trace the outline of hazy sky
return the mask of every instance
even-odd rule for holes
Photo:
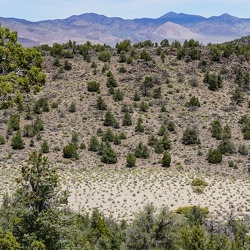
[[[129,19],[145,17],[156,18],[161,16],[171,11],[178,13],[182,12],[183,13],[201,15],[207,17],[214,15],[220,15],[224,13],[228,13],[231,15],[239,17],[246,17],[250,18],[250,0],[176,0],[172,1],[168,0],[0,0],[0,17],[14,17],[34,21],[50,19],[65,18],[75,15],[92,12],[105,15],[109,17],[121,17],[125,19]]]

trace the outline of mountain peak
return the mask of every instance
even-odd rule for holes
[[[227,13],[223,13],[223,14],[219,16],[221,17],[234,17],[232,16],[231,15]]]
[[[164,15],[159,18],[161,20],[163,19],[167,21],[171,21],[177,23],[177,24],[192,23],[199,22],[204,20],[207,18],[197,15],[196,15],[181,13],[170,12]]]
[[[159,18],[171,18],[179,16],[180,15],[176,13],[171,11],[172,12],[169,12]]]
[[[208,19],[217,20],[223,21],[225,22],[236,21],[240,18],[231,15],[227,13],[223,13],[222,15],[218,16],[213,16]]]

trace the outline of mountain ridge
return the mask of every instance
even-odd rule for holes
[[[29,21],[24,19],[0,17],[0,21],[3,27],[8,27],[12,30],[16,30],[19,35],[19,40],[23,45],[27,47],[31,45],[52,44],[56,42],[66,42],[69,40],[73,40],[80,44],[89,41],[96,43],[107,44],[114,46],[116,43],[129,38],[133,43],[145,40],[151,40],[154,42],[159,42],[164,39],[173,40],[178,40],[182,42],[187,39],[198,38],[200,42],[209,43],[225,42],[245,36],[250,35],[250,18],[240,18],[224,13],[219,16],[212,16],[207,18],[199,15],[194,15],[182,13],[169,12],[158,18],[146,18],[124,19],[120,17],[108,17],[104,15],[93,13],[85,13],[78,15],[73,15],[67,18],[63,19],[43,20],[35,22]],[[170,32],[166,29],[170,26],[166,25],[162,33],[157,32],[160,26],[170,22],[183,26],[184,27],[176,26],[179,36],[165,36]],[[194,37],[188,37],[186,33],[193,34]],[[182,33],[183,29],[186,32]]]

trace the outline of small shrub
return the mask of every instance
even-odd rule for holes
[[[243,138],[246,140],[250,140],[250,129],[249,129],[245,131],[243,135]]]
[[[121,111],[125,113],[128,112],[129,113],[133,113],[134,112],[133,107],[133,105],[132,104],[128,105],[129,104],[125,103],[122,105]]]
[[[176,210],[175,211],[176,213],[185,215],[191,212],[191,210],[194,206],[184,206],[185,207],[180,207]],[[199,209],[204,215],[208,215],[209,213],[209,211],[207,207],[203,208],[198,206],[196,206],[195,205],[196,209]]]
[[[133,62],[133,58],[130,56],[128,56],[126,60],[127,64],[131,64]]]
[[[191,185],[193,189],[193,191],[199,194],[203,193],[206,186],[208,185],[207,182],[200,178],[196,178],[192,181]]]
[[[72,113],[76,112],[76,104],[73,102],[72,101],[69,107],[68,111]]]
[[[125,67],[121,67],[118,69],[119,73],[126,73],[127,71]]]
[[[148,136],[148,140],[147,145],[150,146],[154,146],[158,141],[158,140],[155,135],[151,134]]]
[[[23,136],[26,137],[30,138],[34,136],[35,135],[35,131],[33,126],[29,124],[26,124],[24,127],[23,132]]]
[[[145,112],[147,112],[149,108],[148,104],[147,103],[147,102],[142,101],[139,106],[140,110],[140,111]]]
[[[110,110],[109,110],[107,111],[106,112],[104,118],[104,120],[103,125],[106,126],[114,126],[116,122],[116,120],[114,116]]]
[[[135,92],[133,99],[133,101],[140,101],[140,97],[138,93],[139,92]]]
[[[226,125],[223,129],[222,133],[222,137],[223,139],[227,139],[231,138],[231,127],[228,125]]]
[[[212,137],[213,137],[217,139],[217,140],[221,140],[222,136],[222,127],[219,120],[218,119],[214,120],[211,124],[210,131],[211,129]]]
[[[111,57],[111,55],[109,51],[105,50],[103,51],[101,51],[98,56],[98,59],[104,62],[106,62],[110,61]]]
[[[161,89],[162,88],[158,87],[154,89],[153,90],[153,98],[158,99],[160,99],[162,97],[161,94]]]
[[[114,135],[113,131],[109,128],[102,134],[102,141],[107,142],[108,141],[109,142],[113,142],[114,140]]]
[[[100,110],[106,110],[107,109],[107,105],[101,96],[98,96],[96,103],[97,103],[96,106],[97,104],[97,109]]]
[[[196,178],[192,180],[191,185],[192,186],[207,186],[208,184],[206,181],[200,178]]]
[[[155,153],[160,154],[164,152],[165,150],[162,144],[162,142],[163,141],[159,140],[155,143],[154,147]]]
[[[127,157],[126,158],[126,163],[127,167],[135,167],[136,159],[135,155],[132,153],[128,153]]]
[[[43,112],[49,112],[49,105],[47,100],[43,98],[40,98],[39,100],[35,102],[33,110],[36,114],[41,114]]]
[[[171,143],[171,139],[170,141],[169,136],[167,132],[165,132],[163,136],[160,141],[161,141],[161,143],[164,149],[166,150],[170,150],[172,146]]]
[[[56,109],[54,108],[58,108],[58,103],[56,102],[52,102],[51,104],[51,108]]]
[[[34,147],[35,145],[34,140],[32,138],[30,141],[30,145],[29,143],[30,147]]]
[[[193,96],[192,96],[190,100],[184,105],[187,107],[200,107],[200,103],[197,97]]]
[[[209,85],[208,86],[209,90],[215,91],[219,89],[220,88],[222,88],[222,78],[220,74],[212,73],[208,73],[208,71],[205,75],[203,82]]]
[[[217,164],[221,162],[222,160],[222,154],[219,150],[215,149],[210,149],[207,156],[208,162],[213,164]]]
[[[195,128],[188,127],[185,131],[184,131],[182,140],[183,144],[187,145],[196,144],[198,143],[198,134],[196,130],[195,129]]]
[[[121,139],[119,134],[115,134],[114,136],[113,143],[116,145],[120,145],[121,143]]]
[[[237,164],[233,161],[229,161],[228,167],[231,168],[237,169],[238,168]]]
[[[161,112],[166,112],[167,110],[165,106],[163,106],[165,105],[161,106]]]
[[[87,83],[87,88],[89,92],[95,92],[100,91],[99,87],[100,89],[100,83],[95,81],[92,81]]]
[[[247,145],[240,145],[238,149],[238,152],[242,155],[248,155],[248,150],[246,146]]]
[[[68,145],[64,146],[63,151],[63,157],[65,158],[78,159],[79,157],[79,155],[78,155],[76,146],[72,144],[66,144]]]
[[[124,115],[122,123],[123,126],[131,126],[132,124],[132,118],[130,114],[126,112]]]
[[[218,150],[223,154],[231,154],[235,153],[235,147],[232,141],[228,139],[223,139],[219,144],[218,146]]]
[[[5,139],[0,133],[0,145],[2,145],[6,143]]]
[[[111,147],[109,143],[105,143],[103,147],[102,145],[101,151],[98,152],[101,154],[101,162],[108,164],[113,164],[117,162],[117,157],[116,153]]]
[[[165,135],[164,134],[167,130],[167,128],[165,124],[161,124],[161,126],[158,131],[157,134],[157,135],[161,136]]]
[[[144,159],[149,158],[150,153],[149,148],[140,141],[136,147],[135,152],[135,156],[138,158],[142,158]]]
[[[175,123],[172,121],[168,121],[167,124],[167,129],[172,132],[175,131]]]
[[[35,135],[36,134],[43,130],[44,128],[44,124],[43,120],[39,117],[37,117],[33,125],[34,131]]]
[[[71,143],[76,146],[77,149],[78,145],[78,133],[75,131],[72,132]]]
[[[25,143],[22,138],[21,133],[21,132],[19,129],[13,137],[12,136],[11,145],[12,149],[23,149],[25,147]]]
[[[114,92],[113,96],[113,100],[116,102],[121,101],[124,99],[124,92],[123,92],[119,89],[118,89]]]
[[[67,60],[65,60],[64,63],[64,70],[71,70],[72,68],[72,64]]]
[[[86,144],[82,142],[79,147],[80,149],[85,150],[86,148]]]
[[[162,162],[162,166],[165,167],[170,167],[171,160],[171,156],[169,152],[165,151],[161,161]]]
[[[148,52],[144,49],[143,49],[140,55],[140,58],[145,60],[146,61],[150,61],[151,59],[151,58]]]
[[[44,153],[48,153],[49,151],[49,145],[47,141],[45,139],[41,145],[41,152]]]
[[[88,149],[89,151],[98,152],[99,148],[99,144],[100,145],[98,140],[97,137],[93,136],[92,136],[90,141]]]
[[[117,82],[111,72],[111,75],[108,77],[107,82],[106,84],[108,88],[114,87],[112,88],[114,88],[118,86],[118,83]]]
[[[8,124],[8,132],[10,132],[10,135],[12,131],[16,131],[20,129],[20,115],[18,114],[12,114],[10,117]]]
[[[144,128],[142,118],[138,118],[137,123],[135,127],[135,132],[143,133],[144,132]]]
[[[121,140],[126,139],[127,139],[126,133],[124,131],[120,133],[119,136]]]

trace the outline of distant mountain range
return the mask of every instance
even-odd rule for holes
[[[79,44],[88,41],[95,43],[105,43],[114,46],[116,43],[129,38],[133,43],[150,39],[152,42],[159,42],[166,38],[170,41],[177,40],[182,41],[193,38],[205,44],[210,42],[215,43],[228,41],[245,36],[250,35],[250,18],[240,18],[232,16],[228,14],[223,14],[219,16],[214,16],[207,18],[197,15],[191,15],[187,14],[170,12],[156,19],[148,18],[143,18],[130,20],[117,17],[107,17],[103,15],[99,15],[94,13],[88,13],[80,15],[75,15],[65,19],[48,20],[33,22],[21,19],[0,17],[0,22],[3,27],[8,27],[12,30],[18,31],[19,37],[19,41],[25,46],[32,46],[44,44],[52,44],[55,42],[63,43],[69,40],[75,41]]]

